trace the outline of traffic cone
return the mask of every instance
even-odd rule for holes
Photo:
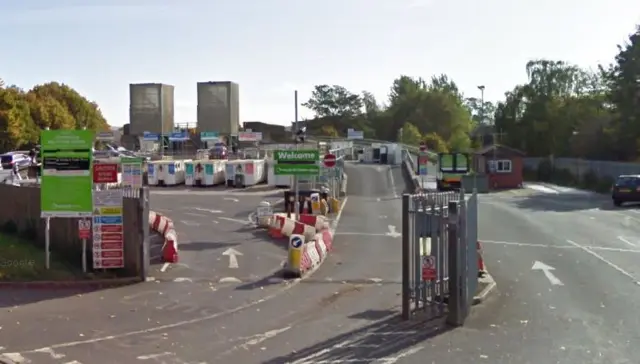
[[[486,272],[484,263],[482,255],[482,249],[480,241],[477,241],[477,245],[478,263],[478,277],[481,278],[485,276]]]

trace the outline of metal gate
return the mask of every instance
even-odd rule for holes
[[[403,194],[402,215],[402,316],[407,320],[417,313],[437,316],[446,315],[449,323],[461,326],[468,314],[476,290],[478,277],[477,254],[477,193],[466,197],[464,191],[458,192],[433,192],[411,195]]]

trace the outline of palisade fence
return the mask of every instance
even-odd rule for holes
[[[619,175],[630,174],[640,174],[640,163],[590,160],[575,158],[553,158],[553,165],[555,169],[566,169],[572,174],[577,177],[582,177],[589,172],[593,173],[600,178],[607,178],[616,179]],[[550,160],[549,158],[541,157],[530,157],[523,160],[525,168],[537,170],[541,162]]]
[[[407,320],[417,314],[426,314],[432,316],[441,316],[447,314],[447,323],[458,326],[463,325],[472,305],[478,282],[478,256],[477,248],[478,226],[478,203],[477,192],[467,197],[463,191],[458,192],[432,192],[417,194],[404,194],[402,200],[402,317]]]
[[[45,248],[46,220],[41,218],[40,199],[40,186],[14,186],[0,183],[0,230],[7,233],[17,233],[33,241],[38,247]],[[148,255],[149,231],[148,219],[149,213],[149,191],[147,187],[142,189],[129,189],[124,191],[123,205],[124,245],[125,268],[120,272],[122,276],[146,278],[149,261]],[[82,241],[79,237],[78,226],[79,218],[50,218],[50,248],[52,252],[75,267],[82,267]],[[91,267],[92,247],[91,240],[87,243],[88,251],[88,266]]]

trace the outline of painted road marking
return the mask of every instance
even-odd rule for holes
[[[226,217],[219,217],[217,218],[223,220],[237,223],[245,225],[249,224],[249,221],[245,220],[238,219]]]
[[[623,275],[631,279],[636,285],[640,285],[640,283],[634,276],[605,258],[600,255],[589,248],[583,246],[571,240],[567,240],[568,243],[580,249],[596,258],[609,266]]]
[[[564,284],[551,272],[556,269],[544,263],[539,261],[535,261],[531,269],[536,270],[543,271],[544,274],[551,284],[554,285],[563,286]]]
[[[170,267],[171,263],[165,262],[159,271],[164,272]]]
[[[222,199],[228,201],[237,202],[235,203],[239,202],[239,200],[235,198],[229,198],[227,197]]]
[[[609,247],[597,246],[584,245],[580,246],[569,245],[547,244],[524,243],[514,242],[497,241],[485,240],[479,240],[483,244],[491,244],[511,246],[528,247],[546,248],[563,249],[579,249],[584,248],[596,251],[605,251],[625,253],[640,253],[640,249],[629,249]]]
[[[146,360],[155,359],[167,356],[175,355],[174,353],[170,352],[164,352],[162,353],[153,354],[138,356],[137,359],[140,360]]]
[[[629,240],[622,236],[618,236],[617,239],[631,246],[636,247],[637,247],[637,245],[633,243]]]

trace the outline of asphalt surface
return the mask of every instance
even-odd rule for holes
[[[483,242],[485,263],[498,284],[497,292],[481,305],[474,308],[464,327],[451,330],[440,321],[400,323],[398,316],[400,285],[400,239],[392,230],[400,228],[400,194],[408,188],[398,167],[347,164],[349,196],[336,231],[334,251],[316,273],[306,280],[283,282],[273,279],[251,284],[223,284],[214,280],[152,282],[130,287],[2,308],[0,319],[0,352],[12,352],[33,363],[238,363],[297,364],[340,363],[418,364],[427,363],[510,363],[518,364],[575,363],[637,363],[639,289],[640,215],[636,207],[616,209],[605,196],[565,190],[547,192],[525,189],[480,196],[479,235]],[[233,210],[219,202],[225,216],[244,213],[243,209]],[[244,255],[239,258],[240,269],[251,250],[240,245]],[[13,301],[5,296],[0,301],[5,306]],[[228,273],[222,273],[209,273],[215,278]],[[213,268],[224,270],[223,262]],[[18,294],[12,300],[21,302]]]
[[[179,239],[179,263],[168,266],[155,265],[152,275],[158,280],[215,282],[224,283],[253,282],[264,278],[279,270],[286,256],[287,241],[283,240],[276,242],[269,238],[264,231],[255,229],[254,224],[256,207],[264,200],[274,205],[282,201],[283,193],[278,191],[268,191],[264,193],[236,192],[215,193],[205,190],[194,191],[186,194],[178,190],[155,190],[151,192],[150,208],[171,218],[174,222]]]
[[[222,284],[214,280],[164,281],[13,307],[0,315],[0,343],[16,358],[35,363],[128,363],[140,361],[155,363],[279,363],[296,362],[321,363],[327,361],[368,362],[377,358],[389,363],[396,362],[418,350],[409,346],[418,339],[413,334],[418,328],[398,323],[396,312],[400,283],[400,239],[392,228],[400,229],[400,195],[405,188],[400,167],[357,165],[348,164],[349,195],[336,232],[335,251],[313,276],[303,281],[280,282],[276,279],[253,283]],[[233,210],[220,202],[217,206],[227,215],[244,213],[243,209]],[[397,341],[397,345],[372,350],[372,345],[380,346],[388,340]],[[251,253],[243,247],[241,261]],[[198,206],[190,200],[187,205]],[[158,203],[152,195],[152,204]]]

